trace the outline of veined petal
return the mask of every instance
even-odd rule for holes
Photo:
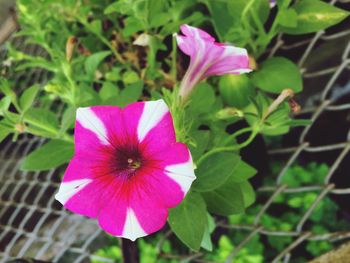
[[[107,132],[105,127],[101,120],[97,117],[93,110],[89,107],[84,107],[86,108],[78,108],[77,110],[76,117],[76,121],[84,128],[94,133],[98,138],[102,144],[108,145],[109,143],[107,135]]]
[[[249,67],[249,58],[246,50],[242,48],[238,48],[233,46],[219,46],[225,50],[221,54],[212,64],[205,72],[204,77],[212,75],[234,74],[245,73],[252,71]]]
[[[241,48],[237,48],[233,46],[226,45],[222,43],[216,43],[214,38],[202,30],[186,25],[182,25],[181,28],[182,35],[177,35],[176,38],[180,49],[186,54],[190,56],[190,63],[185,75],[181,83],[180,90],[180,96],[186,97],[190,94],[194,87],[198,82],[211,75],[238,74],[250,72],[249,63],[249,58],[246,50]]]
[[[137,130],[138,136],[139,141],[142,142],[150,131],[158,125],[158,128],[158,129],[162,129],[164,127],[159,127],[158,123],[159,124],[166,115],[169,114],[169,110],[167,106],[163,100],[159,100],[155,101],[145,102],[142,114],[138,124]],[[173,126],[172,121],[170,115],[168,115],[168,116],[164,122],[163,126]],[[174,134],[170,134],[171,137]]]

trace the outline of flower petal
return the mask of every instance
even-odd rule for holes
[[[249,67],[249,58],[246,50],[242,48],[238,48],[233,46],[222,46],[219,48],[223,48],[224,51],[220,55],[205,72],[204,77],[212,75],[235,74],[251,72],[251,70]]]
[[[89,107],[84,107],[86,108],[78,108],[77,110],[76,117],[76,121],[84,128],[94,133],[98,138],[102,144],[108,145],[109,143],[107,136],[107,132],[105,127],[101,120],[97,117],[93,110]]]
[[[196,178],[194,171],[194,166],[191,155],[186,145],[182,143],[177,143],[165,150],[166,151],[158,152],[155,156],[156,159],[161,160],[159,164],[160,169],[164,170],[166,175],[178,184],[182,191],[184,195],[187,193],[192,183]]]
[[[169,114],[169,110],[167,106],[163,100],[153,101],[145,102],[142,114],[138,124],[137,131],[138,137],[140,142],[142,142],[150,131],[156,127],[160,130],[164,129],[168,130],[173,126],[171,118]],[[174,132],[173,130],[169,136],[174,137]],[[167,116],[164,120],[164,118],[167,114]]]
[[[186,54],[190,56],[190,63],[185,75],[181,83],[180,90],[180,96],[185,97],[189,95],[196,84],[205,78],[211,75],[238,74],[250,72],[249,65],[249,58],[245,49],[238,48],[220,43],[216,43],[214,38],[207,33],[199,29],[184,24],[181,28],[182,35],[178,35],[176,36],[179,48]]]

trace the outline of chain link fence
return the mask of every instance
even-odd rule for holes
[[[338,172],[349,170],[350,128],[348,117],[350,111],[350,87],[350,37],[349,20],[333,29],[319,32],[312,36],[304,37],[291,37],[280,35],[268,53],[269,56],[283,54],[297,62],[303,74],[305,85],[305,91],[299,98],[303,106],[302,115],[311,116],[312,124],[293,134],[295,143],[287,147],[269,149],[270,158],[284,159],[284,165],[276,178],[274,185],[263,185],[257,191],[258,195],[269,195],[255,219],[252,225],[233,225],[220,221],[216,223],[220,228],[246,231],[246,236],[234,249],[227,258],[225,262],[232,262],[239,251],[255,236],[291,237],[292,241],[278,254],[273,257],[272,262],[293,262],[293,252],[307,240],[319,241],[324,240],[343,242],[350,237],[350,232],[338,231],[321,234],[316,234],[309,230],[308,220],[321,201],[328,196],[341,196],[350,199],[350,181],[346,172]],[[96,221],[65,211],[54,198],[63,169],[55,169],[48,172],[23,172],[19,170],[20,160],[31,151],[41,145],[44,141],[35,137],[23,136],[15,144],[9,139],[0,144],[0,262],[4,263],[16,258],[33,258],[53,262],[91,262],[94,258],[100,262],[116,262],[111,258],[97,256],[94,252],[107,243],[107,236],[98,226]],[[265,229],[261,224],[261,217],[270,211],[276,198],[285,193],[293,194],[315,192],[317,197],[305,213],[298,215],[300,219],[294,230],[288,231]],[[293,188],[281,182],[288,169],[309,154],[328,154],[332,155],[324,155],[331,163],[322,185],[311,185]],[[342,117],[345,124],[341,136],[333,136],[316,125],[321,118],[330,118],[327,113]],[[14,75],[19,86],[23,88],[29,83],[45,83],[48,77],[46,71],[34,70]],[[202,252],[183,255],[164,254],[160,252],[160,256],[190,262],[205,262]],[[43,55],[41,50],[33,46],[25,47],[21,39],[15,39],[14,43],[16,47],[36,55]],[[350,0],[332,0],[332,4],[349,6]],[[160,249],[163,243],[172,233],[168,230],[158,244]],[[313,140],[315,132],[322,137],[320,141]],[[333,128],[337,132],[339,122],[335,122]],[[326,57],[322,60],[322,54],[331,55],[331,58]],[[348,186],[344,183],[336,183],[349,181]],[[333,54],[332,47],[337,46]]]

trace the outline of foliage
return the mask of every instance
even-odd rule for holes
[[[17,35],[25,37],[27,43],[41,46],[46,56],[40,57],[24,53],[10,45],[8,59],[18,72],[38,67],[50,72],[52,77],[43,87],[31,86],[22,91],[15,88],[14,79],[0,78],[0,91],[4,96],[0,101],[0,141],[11,135],[14,141],[20,134],[27,133],[45,138],[50,141],[30,154],[22,163],[22,170],[47,170],[67,162],[72,154],[73,130],[76,108],[94,105],[109,105],[124,106],[134,101],[164,98],[171,109],[178,140],[188,144],[193,154],[198,179],[184,202],[170,211],[169,224],[179,239],[193,250],[199,250],[201,246],[210,250],[211,217],[208,213],[228,216],[234,214],[241,214],[254,202],[255,194],[248,179],[256,173],[255,169],[240,159],[239,151],[253,140],[258,133],[273,136],[286,133],[291,126],[305,123],[291,121],[289,104],[283,101],[289,96],[274,100],[269,93],[281,93],[285,86],[299,93],[302,89],[301,73],[293,62],[285,58],[272,58],[261,62],[261,56],[278,33],[301,34],[313,32],[330,27],[348,16],[347,12],[318,0],[305,0],[301,1],[279,0],[276,16],[272,17],[268,0],[213,1],[209,0],[188,1],[184,0],[124,0],[114,1],[102,0],[78,1],[72,0],[52,1],[18,0],[18,6],[21,29]],[[177,82],[184,69],[180,59],[172,35],[184,23],[213,30],[221,41],[235,43],[239,46],[247,48],[252,59],[260,65],[254,74],[239,76],[226,76],[219,80],[213,78],[199,84],[186,103],[179,100]],[[303,201],[308,202],[315,197],[309,196],[305,199],[283,199],[291,208],[304,209]],[[227,125],[246,120],[248,126],[231,134],[226,132]],[[215,253],[221,258],[231,247],[231,240],[223,239],[219,243],[222,250]],[[260,255],[243,250],[245,262],[260,261]],[[152,248],[141,242],[145,253],[153,254]],[[262,218],[267,224],[279,218]],[[237,140],[244,134],[250,136],[244,141]],[[118,256],[119,250],[106,251]],[[134,45],[139,41],[143,42],[141,46]],[[198,223],[194,228],[193,220]],[[272,20],[271,26],[266,22]]]

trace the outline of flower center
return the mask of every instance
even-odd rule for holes
[[[111,166],[112,171],[118,175],[123,177],[128,178],[132,177],[142,165],[143,161],[141,153],[138,147],[134,147],[129,145],[126,146],[115,148],[115,152],[114,157],[112,161],[112,168]]]
[[[131,169],[138,169],[141,165],[141,161],[136,159],[135,161],[133,158],[129,158],[127,159],[128,167]]]

